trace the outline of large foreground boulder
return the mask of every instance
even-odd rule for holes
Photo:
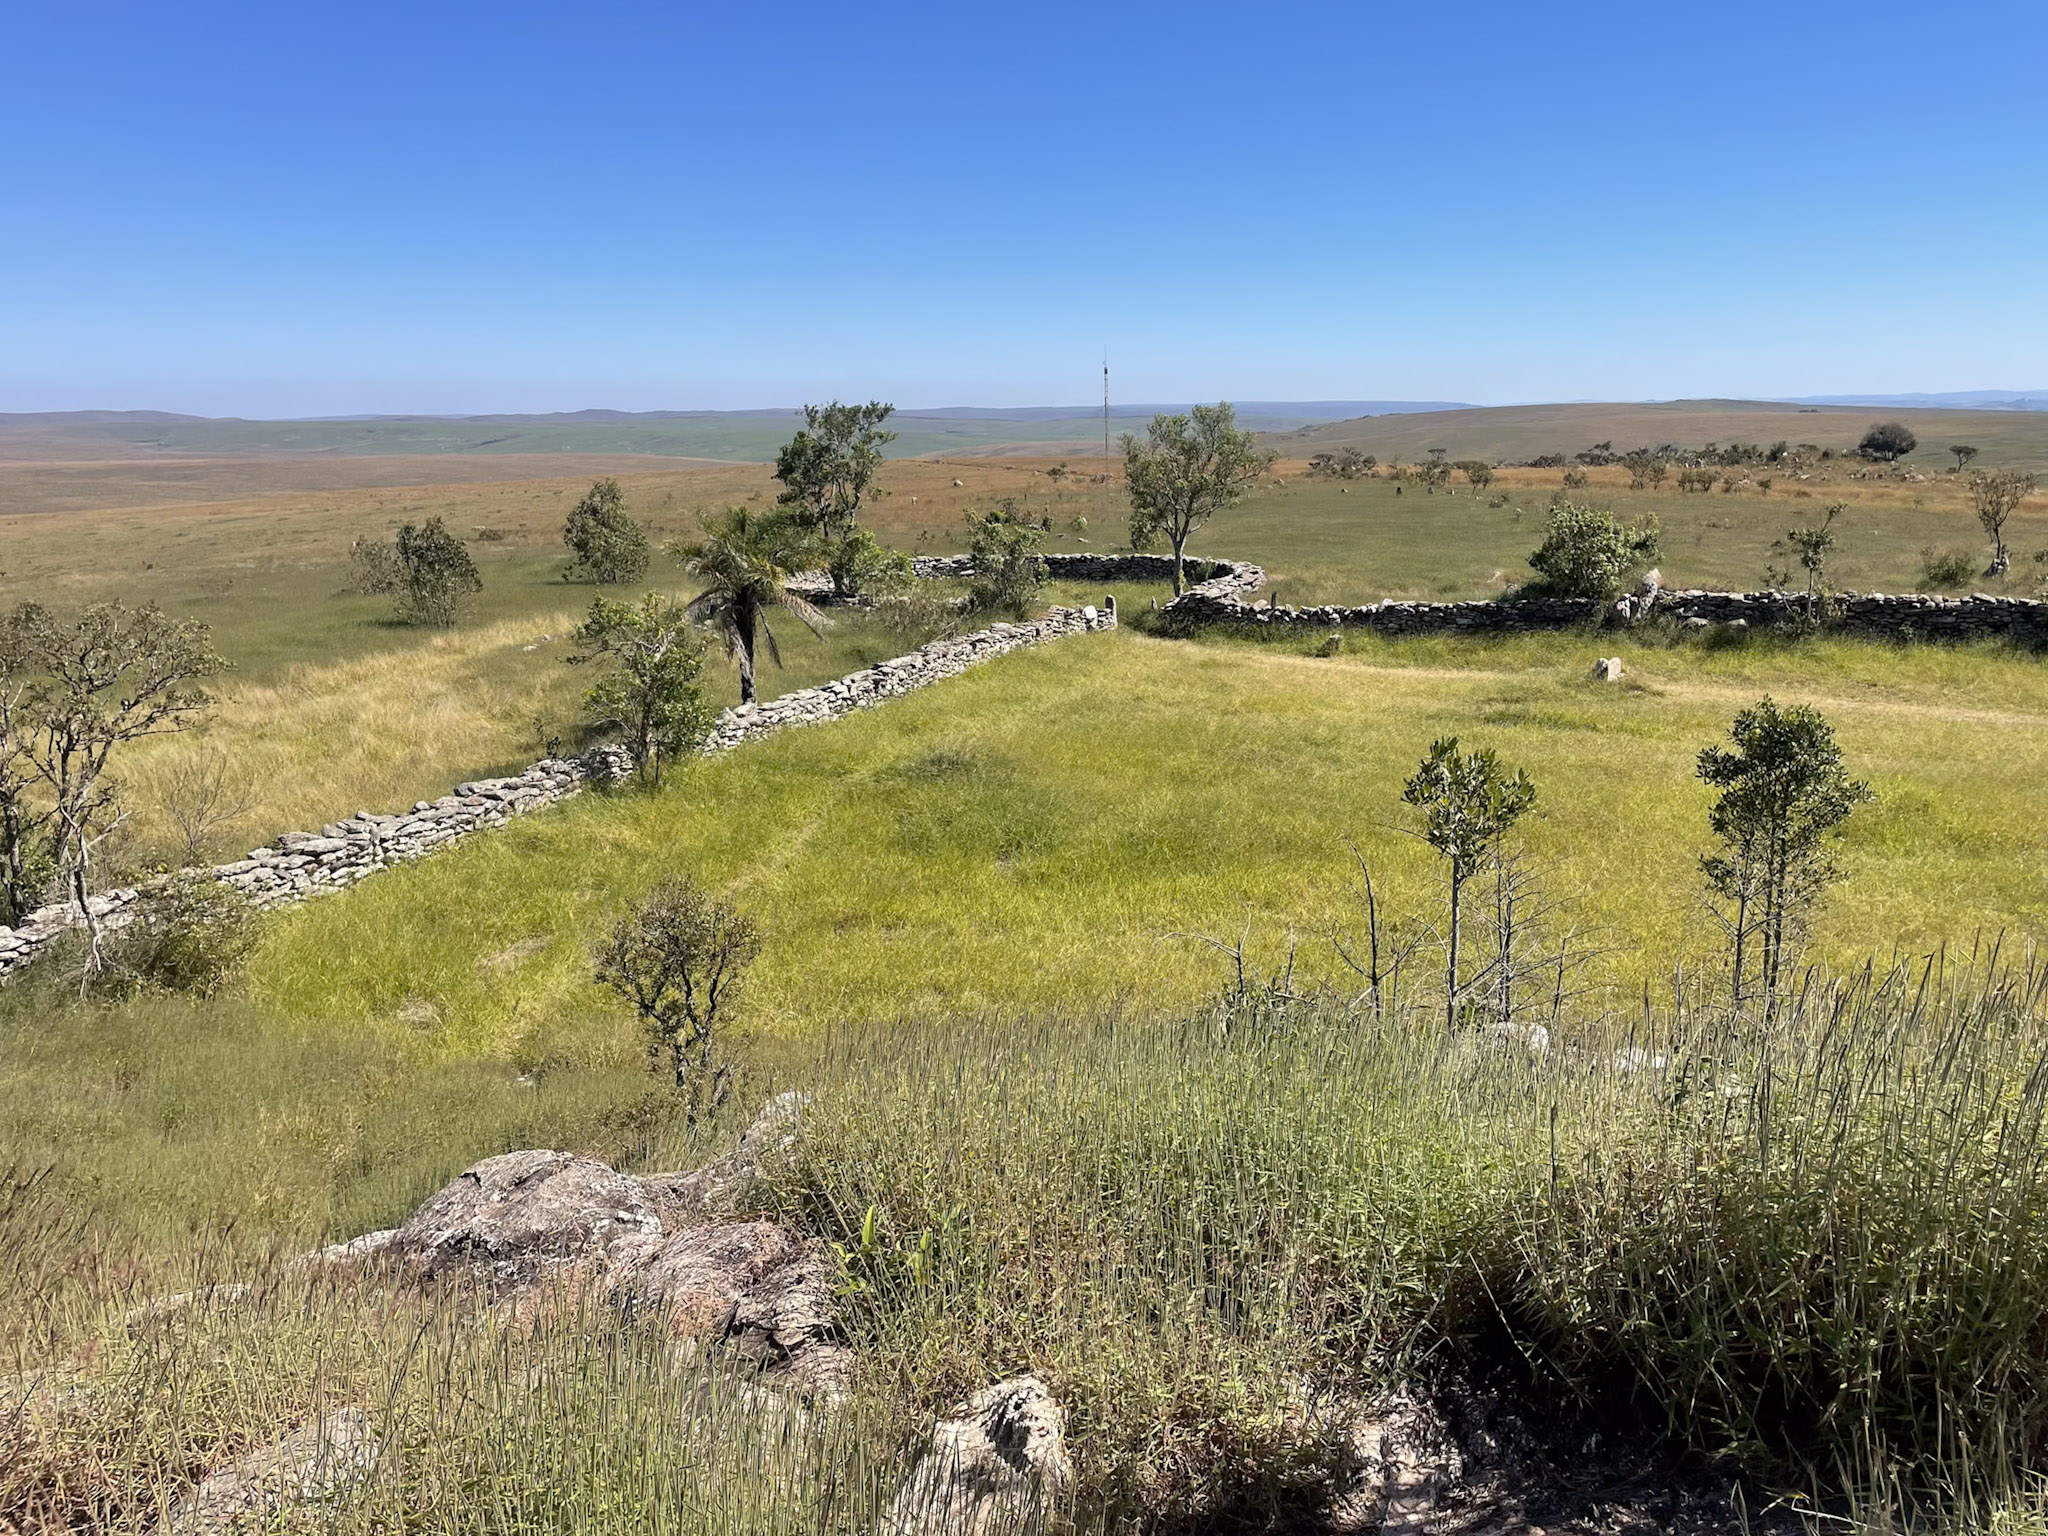
[[[1027,1374],[981,1390],[934,1427],[930,1448],[914,1467],[883,1522],[883,1536],[992,1536],[1032,1527],[1072,1486],[1073,1470],[1064,1445],[1064,1413],[1043,1382]]]
[[[659,1236],[663,1224],[654,1198],[636,1180],[594,1160],[548,1149],[508,1153],[476,1164],[420,1206],[384,1248],[391,1257],[410,1261],[429,1276],[461,1271],[479,1272],[495,1283],[516,1285],[577,1262],[599,1258],[622,1239]]]
[[[843,1380],[850,1356],[838,1339],[832,1304],[833,1271],[820,1245],[776,1222],[759,1220],[709,1223],[660,1239],[638,1238],[620,1243],[612,1252],[602,1285],[607,1298],[629,1316],[653,1322],[677,1339],[720,1348],[729,1358],[819,1391],[832,1392]]]

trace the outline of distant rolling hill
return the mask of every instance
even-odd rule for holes
[[[794,408],[715,412],[628,412],[593,410],[540,415],[400,416],[264,421],[144,412],[85,411],[0,416],[0,461],[127,459],[165,455],[210,457],[284,456],[622,454],[756,461],[770,460],[799,424]],[[899,435],[888,451],[893,456],[984,455],[1009,451],[1082,454],[1101,451],[1103,420],[1099,406],[1000,408],[953,407],[899,411],[891,424]],[[1325,402],[1253,402],[1239,405],[1240,420],[1257,431],[1287,431],[1319,422],[1448,407],[1448,402],[1345,401]],[[1184,409],[1179,406],[1131,405],[1112,408],[1112,432],[1126,431],[1158,411]]]
[[[1667,444],[1808,442],[1840,451],[1853,447],[1870,425],[1881,420],[1902,420],[1921,443],[1912,460],[1929,466],[1953,462],[1945,451],[1952,442],[1979,447],[1978,465],[2048,471],[2048,412],[1800,405],[1790,402],[1702,400],[1655,403],[1566,404],[1462,409],[1318,424],[1266,435],[1265,442],[1291,460],[1345,447],[1413,463],[1442,447],[1452,459],[1521,462],[1549,453],[1571,454],[1600,442],[1611,442],[1617,451]]]

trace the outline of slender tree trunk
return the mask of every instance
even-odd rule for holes
[[[1173,559],[1174,563],[1172,576],[1173,592],[1175,597],[1182,595],[1184,588],[1183,569],[1185,540],[1188,535],[1184,532],[1177,532],[1172,536]]]
[[[1447,965],[1446,1002],[1446,1029],[1455,1028],[1459,981],[1459,967],[1462,915],[1461,902],[1464,877],[1454,871],[1450,891],[1450,930]]]
[[[741,609],[739,628],[741,644],[740,669],[741,701],[743,705],[756,702],[756,682],[755,659],[757,614],[753,606],[749,604]]]
[[[1737,896],[1737,910],[1734,929],[1733,1002],[1738,1008],[1744,1001],[1746,985],[1747,940],[1749,931],[1749,897],[1746,892]]]

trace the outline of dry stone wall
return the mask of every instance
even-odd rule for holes
[[[1652,590],[1612,606],[1592,598],[1456,602],[1385,601],[1361,606],[1323,605],[1300,607],[1249,602],[1245,596],[1265,584],[1261,568],[1240,562],[1187,562],[1196,582],[1160,610],[1167,622],[1190,627],[1233,626],[1329,629],[1357,628],[1395,635],[1455,632],[1507,633],[1562,629],[1592,624],[1613,616],[1627,622],[1658,612],[1696,625],[1741,624],[1760,627],[1798,621],[1805,608],[1803,595],[1780,592],[1733,593],[1696,589]],[[1964,597],[1845,592],[1836,595],[1840,627],[1902,639],[1964,640],[2009,637],[2048,644],[2048,602],[1980,593]],[[1072,574],[1095,579],[1169,579],[1172,562],[1163,556],[1047,556],[1055,574],[1063,574],[1063,561],[1109,562],[1120,567],[1115,576],[1085,568]]]
[[[623,748],[607,744],[577,759],[543,759],[515,776],[467,782],[438,800],[417,802],[409,811],[384,816],[365,811],[312,832],[289,833],[214,871],[215,877],[268,908],[352,885],[381,869],[413,861],[441,847],[571,796],[592,783],[614,782],[632,773],[631,759]],[[825,684],[721,713],[703,750],[715,753],[788,727],[821,723],[905,694],[1016,649],[1116,626],[1113,601],[1104,607],[1054,608],[1043,620],[999,625],[940,641]],[[16,928],[0,927],[0,977],[28,962],[49,942],[81,922],[75,905],[67,902],[41,907]],[[140,893],[129,887],[93,897],[94,916],[116,927]]]
[[[1506,633],[1561,629],[1660,612],[1694,625],[1770,625],[1798,618],[1802,598],[1780,592],[1651,591],[1615,605],[1584,599],[1438,603],[1389,600],[1361,606],[1288,606],[1246,601],[1267,582],[1264,569],[1248,562],[1188,559],[1183,567],[1190,584],[1159,611],[1168,625],[1334,629],[1359,628],[1385,634]],[[544,759],[517,775],[459,785],[453,793],[392,816],[364,812],[311,833],[290,833],[215,871],[216,877],[268,907],[351,885],[377,870],[412,861],[440,847],[632,771],[624,749],[607,745],[577,759]],[[1113,600],[1101,608],[1056,608],[1035,623],[1002,624],[932,644],[828,683],[722,713],[705,747],[714,753],[786,727],[819,723],[894,698],[1012,650],[1117,624]],[[2048,602],[1982,594],[1960,597],[1844,593],[1838,596],[1840,622],[1847,627],[1903,639],[1972,639],[2007,636],[2048,644]],[[1057,581],[1164,583],[1172,577],[1171,557],[1152,553],[1046,553],[1048,571]],[[21,965],[80,919],[71,903],[40,908],[15,929],[0,927],[0,977]],[[971,555],[916,556],[914,574],[923,579],[962,578],[971,573]],[[123,888],[92,898],[94,914],[116,925],[139,893]]]

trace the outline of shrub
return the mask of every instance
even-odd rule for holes
[[[173,873],[143,891],[127,910],[125,924],[107,929],[101,937],[101,971],[92,984],[95,993],[130,994],[150,989],[210,996],[238,971],[257,940],[257,909],[244,895],[202,870]]]
[[[1602,598],[1615,594],[1633,573],[1656,556],[1658,531],[1654,520],[1622,526],[1610,512],[1567,502],[1552,512],[1543,542],[1529,558],[1529,564],[1540,573],[1549,589],[1560,596]]]
[[[403,623],[450,627],[456,622],[462,604],[482,590],[482,580],[470,556],[459,540],[449,533],[438,516],[419,526],[404,525],[397,540],[397,553],[403,572],[398,611]]]
[[[1930,546],[1921,550],[1923,583],[1931,589],[1949,589],[1962,586],[1970,580],[1975,570],[1975,560],[1967,550],[1938,550]]]
[[[1048,567],[1037,551],[1045,532],[1031,523],[1017,521],[1006,508],[983,513],[970,509],[966,512],[973,565],[968,604],[974,611],[1002,613],[1021,621],[1036,604],[1048,578]]]
[[[640,579],[649,564],[649,540],[644,527],[625,512],[623,490],[614,478],[600,478],[570,510],[563,531],[563,542],[576,556],[567,574],[570,580],[585,580],[601,584],[616,584]]]
[[[651,1060],[666,1053],[676,1088],[692,1121],[716,1109],[729,1089],[732,1067],[724,1056],[721,1029],[729,1020],[747,971],[761,948],[754,922],[686,875],[663,880],[643,902],[621,919],[595,955],[595,978],[633,1006],[647,1035]]]
[[[704,650],[683,604],[672,598],[649,592],[637,605],[597,598],[575,637],[581,649],[569,659],[573,664],[601,660],[609,664],[586,696],[586,708],[594,724],[620,727],[642,780],[658,785],[662,763],[700,746],[712,726],[713,712],[700,687]]]
[[[1918,446],[1916,435],[1902,423],[1891,422],[1875,425],[1870,428],[1859,442],[1856,452],[1867,459],[1889,463],[1913,452]]]
[[[884,548],[867,526],[855,524],[830,548],[828,570],[837,593],[850,595],[864,593],[909,579],[913,569],[910,557],[902,552]]]
[[[398,591],[404,580],[404,568],[395,546],[389,541],[357,538],[350,548],[351,589],[362,596],[389,596]]]

